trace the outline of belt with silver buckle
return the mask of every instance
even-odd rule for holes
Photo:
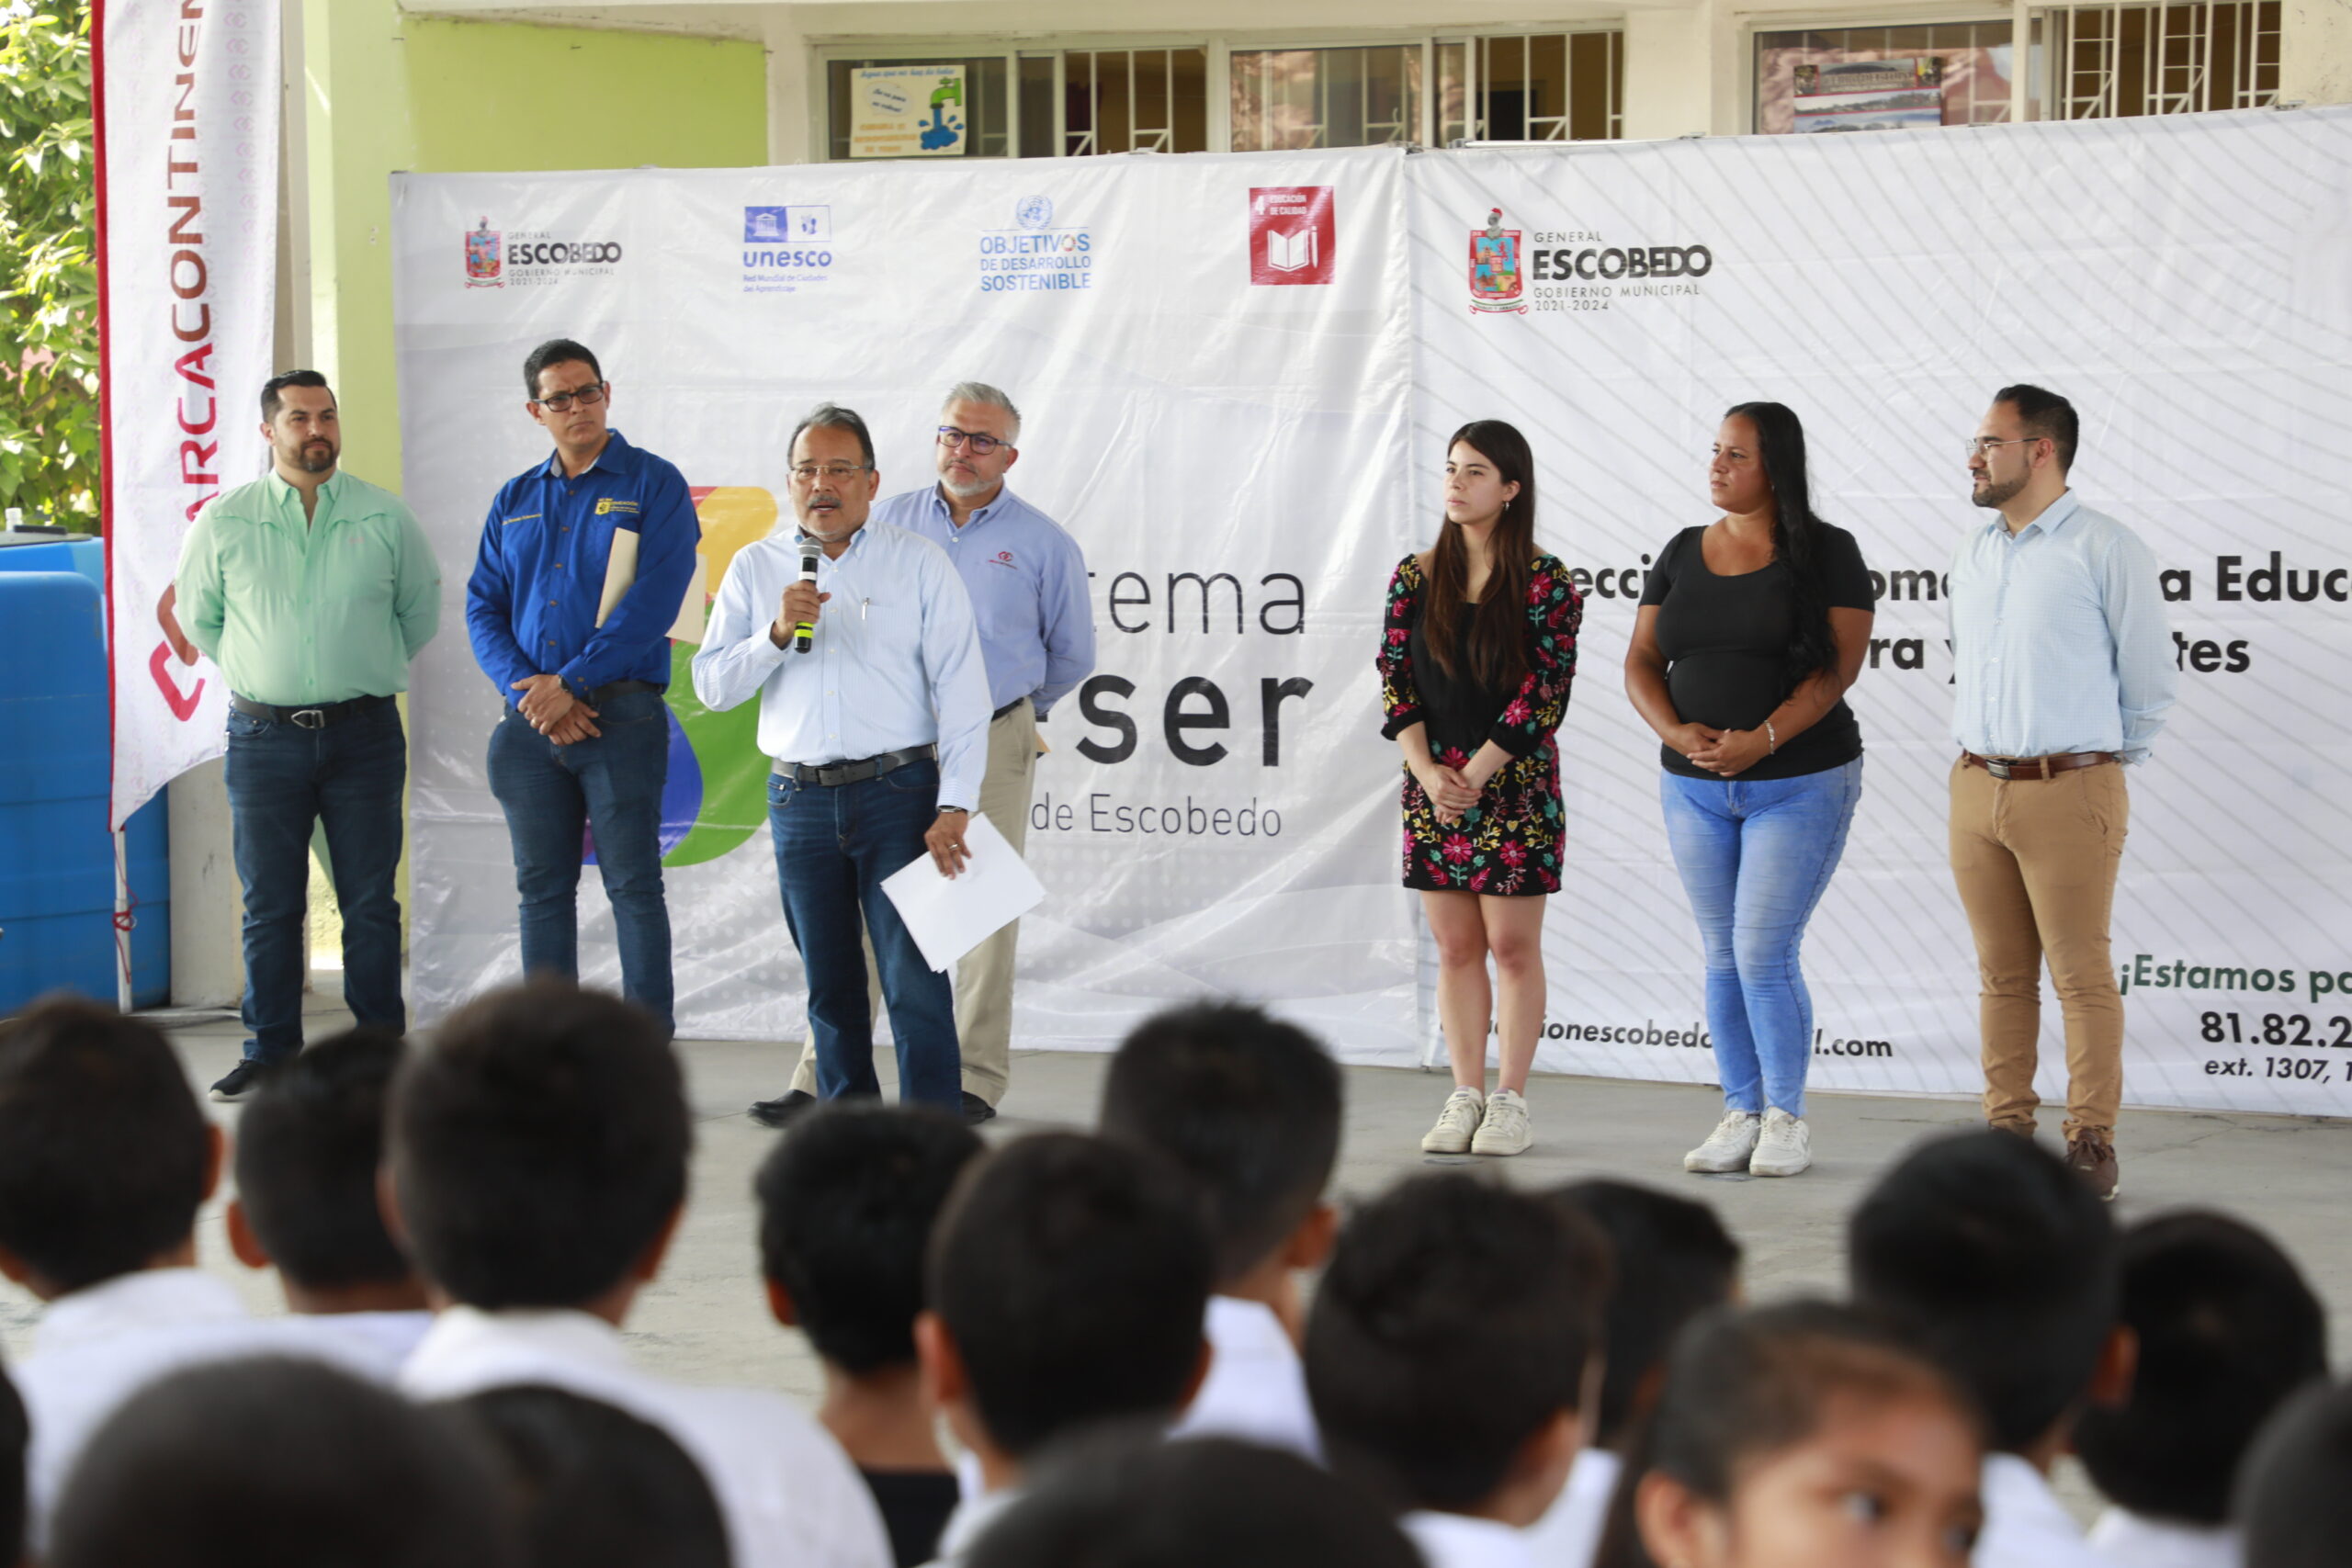
[[[2064,773],[2116,762],[2118,759],[2113,753],[2102,751],[2055,754],[2039,758],[1992,758],[1963,751],[1962,760],[1966,764],[1983,769],[1998,781],[2041,781]]]
[[[351,717],[358,716],[394,701],[390,695],[368,695],[329,704],[297,706],[278,706],[259,703],[232,693],[229,705],[233,711],[273,722],[288,724],[305,729],[322,729]]]
[[[936,745],[925,744],[865,759],[814,765],[776,761],[772,771],[775,775],[791,779],[797,784],[833,786],[869,781],[913,763],[933,760],[936,755]]]

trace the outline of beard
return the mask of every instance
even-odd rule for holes
[[[967,499],[984,494],[997,487],[1001,480],[981,478],[977,474],[967,479],[960,479],[952,474],[942,474],[940,481],[943,489],[959,499]]]
[[[329,472],[335,467],[338,454],[334,447],[323,442],[305,443],[289,455],[292,465],[304,473],[318,474]],[[315,455],[322,449],[324,456]]]
[[[2022,491],[2031,476],[2028,473],[2006,483],[1995,482],[1988,477],[1972,485],[1972,499],[1973,503],[1983,508],[1997,509]]]

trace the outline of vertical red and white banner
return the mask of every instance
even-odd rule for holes
[[[93,62],[98,152],[98,269],[102,344],[103,499],[112,657],[113,823],[117,828],[174,777],[221,750],[226,689],[219,672],[188,644],[172,612],[171,583],[184,532],[205,502],[258,471],[257,389],[272,372],[279,97],[278,0],[100,0],[93,20]]]

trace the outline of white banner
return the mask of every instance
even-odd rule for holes
[[[2352,754],[2342,733],[2352,649],[2352,112],[2319,110],[1992,127],[1942,132],[1475,152],[1412,160],[1408,179],[1419,389],[1412,442],[1418,516],[1432,519],[1440,444],[1469,417],[1505,417],[1528,431],[1541,464],[1539,535],[1589,585],[1577,689],[1561,739],[1570,876],[1547,915],[1551,995],[1543,1069],[1710,1082],[1696,934],[1660,824],[1657,742],[1623,697],[1620,670],[1645,566],[1678,530],[1710,520],[1703,468],[1723,410],[1752,398],[1787,402],[1805,420],[1819,512],[1855,534],[1883,588],[1870,660],[1850,698],[1866,740],[1862,807],[1804,950],[1819,1023],[1813,1081],[1826,1089],[1973,1093],[1978,1088],[1974,950],[1947,869],[1951,689],[1942,581],[1958,538],[1989,516],[1969,505],[1962,447],[1997,387],[2026,380],[2066,393],[2084,415],[2076,490],[2137,530],[2159,557],[2183,673],[2182,700],[2132,786],[2132,821],[2112,930],[2129,1021],[2125,1095],[2135,1103],[2341,1114],[2352,1106]],[[2064,1049],[2056,998],[2044,996],[2041,1095],[2064,1104]],[[1490,226],[1512,239],[1517,270],[1475,274],[1474,245]]]
[[[1049,897],[1023,924],[1014,1039],[1023,1046],[1102,1047],[1166,1001],[1216,991],[1273,998],[1359,1059],[1411,1061],[1417,1043],[1410,903],[1396,886],[1394,750],[1379,739],[1373,660],[1385,576],[1406,539],[1410,365],[1399,152],[584,175],[406,176],[395,181],[393,234],[407,493],[446,568],[445,629],[414,670],[413,994],[424,1020],[517,971],[515,898],[505,824],[486,784],[485,750],[501,702],[466,645],[463,590],[495,487],[548,454],[523,407],[522,359],[537,341],[564,334],[591,345],[614,389],[614,427],[680,465],[699,502],[703,592],[714,591],[737,548],[783,525],[789,429],[820,398],[857,408],[874,427],[885,494],[931,484],[936,410],[948,385],[970,378],[1007,389],[1024,413],[1014,490],[1067,525],[1088,554],[1100,653],[1097,672],[1046,724],[1027,853]],[[752,706],[714,716],[696,705],[675,645],[667,874],[682,1033],[694,1037],[797,1038],[804,994],[777,897]],[[610,916],[591,870],[581,888],[585,978],[616,983]]]
[[[116,828],[174,776],[223,750],[224,682],[182,637],[167,599],[182,538],[197,510],[220,490],[253,478],[259,387],[272,373],[278,119],[279,28],[277,0],[189,5],[178,0],[98,0],[93,21],[94,96],[97,113],[105,528],[111,626],[114,763],[111,818]]]

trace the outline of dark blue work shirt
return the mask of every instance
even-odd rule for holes
[[[576,696],[614,681],[634,679],[667,685],[673,666],[668,637],[694,570],[700,527],[686,484],[673,464],[631,446],[614,430],[594,463],[579,476],[567,477],[556,457],[503,484],[490,511],[468,592],[467,620],[477,661],[510,705],[518,697],[514,683],[542,673],[558,673]],[[634,580],[599,627],[596,621],[616,536],[635,536]]]

